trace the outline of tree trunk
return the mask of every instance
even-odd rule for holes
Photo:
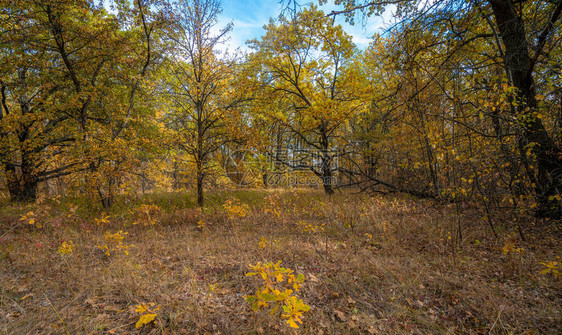
[[[320,138],[320,146],[322,150],[321,157],[321,177],[325,193],[329,195],[334,193],[332,186],[332,158],[330,155],[329,149],[330,145],[329,141],[329,137],[327,129],[327,125],[325,121],[322,121],[319,130],[321,135]]]
[[[174,191],[178,191],[180,188],[180,181],[179,170],[177,161],[174,161],[173,168],[172,178],[173,180],[173,184],[172,186]]]
[[[332,187],[332,181],[333,177],[332,173],[331,158],[329,154],[327,151],[322,154],[322,177],[321,177],[323,185],[324,190],[326,194],[330,195],[334,193],[334,191]]]
[[[35,202],[37,195],[37,189],[38,183],[33,175],[27,170],[25,166],[22,167],[21,173],[18,173],[13,165],[6,166],[7,184],[9,193],[11,197],[11,202],[26,202]]]
[[[537,181],[535,187],[535,193],[538,204],[536,215],[542,217],[560,218],[562,213],[562,202],[553,197],[562,192],[561,182],[562,176],[562,154],[546,130],[540,118],[536,117],[538,107],[533,76],[534,66],[529,53],[529,47],[526,37],[524,22],[517,12],[511,0],[490,0],[493,12],[505,49],[505,62],[514,85],[517,89],[517,100],[516,116],[521,122],[522,133],[519,140],[521,151],[530,148],[536,162],[535,177]]]
[[[107,192],[104,192],[102,186],[98,187],[98,194],[99,194],[102,205],[107,214],[110,210],[113,204],[114,200],[113,190],[115,182],[113,178],[109,177],[108,176],[107,183]]]
[[[18,126],[17,136],[19,145],[17,154],[11,155],[10,159],[18,161],[15,157],[20,156],[19,163],[9,163],[5,165],[8,189],[13,202],[35,202],[37,194],[38,179],[35,173],[34,168],[38,162],[33,153],[26,143],[29,139],[33,121],[21,121]],[[30,115],[29,98],[26,93],[21,93],[18,98],[22,116]],[[17,70],[21,88],[25,91],[27,87],[27,68],[22,68]],[[6,86],[3,84],[2,100],[2,105],[7,115],[8,112],[5,100],[6,99],[5,92]]]
[[[106,213],[110,211],[111,208],[113,203],[113,196],[110,190],[109,192],[108,190],[107,194],[104,193],[101,188],[98,188],[98,192],[101,200],[102,205]]]
[[[267,172],[268,171],[264,171],[263,173],[262,171],[262,181],[265,189],[269,188],[268,187],[268,180],[269,176]]]
[[[105,211],[108,212],[109,212],[112,206],[113,202],[113,198],[110,196],[105,196],[101,198],[102,205]]]
[[[330,195],[334,194],[334,191],[332,187],[332,177],[330,172],[328,176],[325,175],[323,178],[323,187],[326,194]]]
[[[197,166],[197,203],[199,207],[203,207],[204,205],[204,191],[203,186],[204,176],[201,170],[201,166]]]

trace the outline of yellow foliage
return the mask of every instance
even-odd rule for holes
[[[197,228],[202,231],[203,229],[204,231],[205,226],[205,222],[204,222],[201,220],[199,220],[197,224]]]
[[[262,237],[259,243],[259,248],[265,248],[269,245],[269,241],[264,237]]]
[[[550,261],[546,262],[540,262],[545,268],[540,271],[541,274],[547,274],[552,273],[557,279],[560,275],[560,270],[559,272],[560,267],[559,263],[556,261]]]
[[[67,241],[69,242],[64,241],[59,247],[57,253],[62,256],[73,253],[75,249],[75,246],[73,242],[71,241]]]
[[[267,196],[265,199],[265,204],[263,210],[265,213],[269,213],[273,215],[274,217],[279,218],[280,218],[281,214],[280,206],[280,199],[278,194],[274,194]]]
[[[132,212],[137,219],[133,224],[133,225],[141,223],[145,225],[145,226],[150,225],[154,225],[157,223],[153,216],[157,215],[160,211],[160,207],[153,204],[142,204],[134,209]]]
[[[25,222],[25,223],[30,225],[34,225],[38,228],[42,228],[42,224],[41,222],[37,220],[36,215],[33,211],[31,211],[27,213],[20,218],[20,221]]]
[[[146,324],[153,322],[158,315],[156,312],[160,309],[160,305],[159,304],[156,308],[152,308],[155,306],[155,303],[149,302],[151,303],[140,303],[136,306],[135,313],[136,311],[139,315],[140,313],[139,320],[135,323],[135,328],[139,328]]]
[[[515,243],[513,240],[509,240],[504,246],[502,249],[503,254],[506,255],[512,253],[516,253],[520,254],[524,251],[523,250],[522,248],[517,248],[515,247]]]
[[[316,232],[324,231],[325,230],[324,226],[327,224],[315,225],[301,221],[299,221],[295,223],[303,232],[317,233]]]
[[[301,324],[303,323],[301,319],[303,315],[303,312],[310,311],[310,306],[306,305],[302,300],[294,296],[289,296],[286,300],[285,304],[283,307],[283,312],[280,316],[284,319],[287,319],[286,323],[293,328],[299,328],[297,322]]]
[[[98,226],[102,224],[106,224],[109,223],[110,216],[106,215],[104,214],[106,213],[102,213],[102,217],[99,219],[94,219],[95,222]]]
[[[251,304],[253,310],[257,312],[272,305],[270,312],[271,315],[276,314],[281,306],[282,308],[281,318],[286,319],[286,323],[293,328],[299,328],[298,323],[302,324],[302,320],[303,312],[309,311],[310,307],[301,300],[292,294],[299,290],[305,278],[302,274],[295,275],[293,270],[281,267],[281,260],[276,263],[268,262],[263,264],[259,262],[255,265],[249,265],[254,272],[245,273],[247,277],[257,276],[264,280],[262,284],[256,291],[255,295],[246,296],[246,301]]]
[[[241,218],[242,218],[246,217],[249,213],[249,208],[246,204],[235,201],[227,200],[223,205],[223,207],[226,211],[227,214],[230,219]]]
[[[106,232],[105,235],[105,239],[106,243],[103,245],[97,245],[97,247],[103,251],[105,255],[110,256],[112,252],[123,251],[127,255],[129,255],[129,248],[134,246],[130,245],[123,244],[123,240],[128,233],[121,230],[113,234]]]

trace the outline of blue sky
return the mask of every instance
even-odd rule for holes
[[[263,26],[269,22],[269,18],[278,16],[280,12],[281,8],[278,0],[222,0],[223,13],[220,19],[220,28],[224,27],[228,22],[233,22],[234,26],[228,44],[228,49],[234,49],[238,47],[245,51],[245,41],[263,35]],[[381,17],[375,17],[369,18],[364,27],[359,24],[355,26],[351,26],[345,23],[343,17],[338,18],[337,22],[343,26],[346,32],[352,36],[355,43],[358,47],[363,49],[367,47],[371,36],[375,33],[381,33],[385,27],[392,23],[392,9],[388,9]],[[321,8],[327,13],[336,8],[334,5],[327,4]],[[303,4],[306,2],[302,1],[299,3]]]

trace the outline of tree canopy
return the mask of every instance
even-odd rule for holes
[[[540,217],[561,218],[562,168],[561,21],[562,1],[469,0],[465,1],[382,1],[334,0],[335,10],[323,13],[324,0],[304,7],[293,1],[282,2],[286,9],[264,26],[264,35],[248,42],[249,52],[225,52],[222,45],[228,38],[232,25],[218,26],[221,7],[219,0],[51,1],[28,0],[2,3],[0,10],[0,159],[2,187],[14,202],[34,201],[39,194],[81,193],[97,197],[107,211],[117,195],[133,192],[195,186],[200,207],[204,205],[204,188],[321,186],[327,194],[350,188],[363,192],[404,192],[413,196],[475,203],[486,213],[505,207],[533,212]],[[392,10],[398,22],[373,38],[365,51],[358,48],[336,18],[360,25],[363,18],[382,14],[386,10]]]

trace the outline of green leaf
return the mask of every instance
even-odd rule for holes
[[[262,293],[260,297],[267,302],[271,301],[275,301],[276,300],[276,296],[269,293]]]

